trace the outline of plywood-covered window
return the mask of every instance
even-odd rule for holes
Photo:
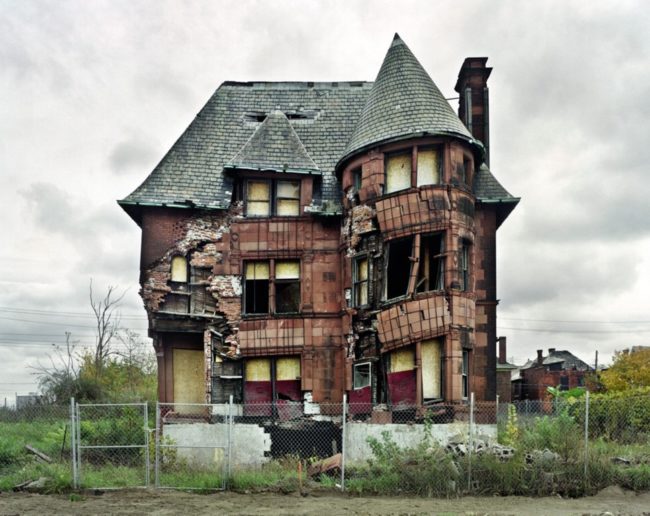
[[[390,193],[410,188],[411,186],[411,152],[390,155],[386,158],[385,167],[386,174],[385,183],[385,193]]]
[[[354,262],[353,279],[354,279],[353,300],[355,306],[364,306],[368,304],[368,285],[369,263],[367,256],[355,258]]]
[[[186,283],[188,280],[188,266],[186,258],[182,256],[173,256],[171,263],[171,281],[175,282],[179,282]]]
[[[246,185],[246,215],[248,216],[259,217],[270,216],[271,212],[271,183],[268,181],[248,181]]]
[[[281,216],[298,216],[300,213],[300,181],[277,181],[276,186],[276,215]]]
[[[275,261],[275,283],[276,305],[276,313],[296,313],[300,311],[300,261]]]
[[[417,158],[417,186],[419,187],[425,185],[438,184],[441,182],[440,178],[441,176],[440,153],[438,149],[430,148],[425,148],[423,149],[418,149]]]
[[[244,274],[245,291],[244,294],[244,311],[248,314],[269,313],[270,271],[269,261],[253,261],[245,263]]]
[[[422,380],[423,399],[438,399],[442,398],[442,342],[437,339],[424,341],[421,344]]]

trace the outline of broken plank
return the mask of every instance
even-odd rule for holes
[[[49,456],[35,448],[29,445],[25,445],[25,448],[30,452],[35,455],[39,458],[49,463],[52,463],[53,461]]]

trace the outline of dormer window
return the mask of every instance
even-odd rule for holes
[[[292,216],[300,216],[300,181],[278,180],[247,180],[245,189],[246,195],[246,216],[251,217]]]

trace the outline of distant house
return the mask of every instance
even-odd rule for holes
[[[518,370],[517,366],[508,362],[506,356],[506,337],[500,337],[497,339],[498,345],[498,358],[496,366],[496,384],[497,388],[496,393],[500,402],[507,403],[512,402],[512,384],[511,380],[513,371]]]
[[[513,372],[512,379],[512,400],[521,400],[528,399],[535,400],[544,399],[547,395],[547,387],[560,387],[563,391],[584,385],[584,378],[587,373],[593,370],[593,368],[567,350],[557,350],[553,348],[549,348],[547,357],[543,355],[543,350],[537,350],[537,359],[529,360],[521,367]]]
[[[29,406],[41,404],[43,401],[43,396],[36,393],[31,392],[31,393],[24,395],[20,395],[16,394],[16,408],[19,409],[25,408]]]

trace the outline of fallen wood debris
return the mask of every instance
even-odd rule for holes
[[[324,473],[331,475],[333,475],[341,469],[342,459],[342,453],[338,453],[330,457],[323,459],[314,463],[309,466],[307,471],[308,475],[312,478]]]

